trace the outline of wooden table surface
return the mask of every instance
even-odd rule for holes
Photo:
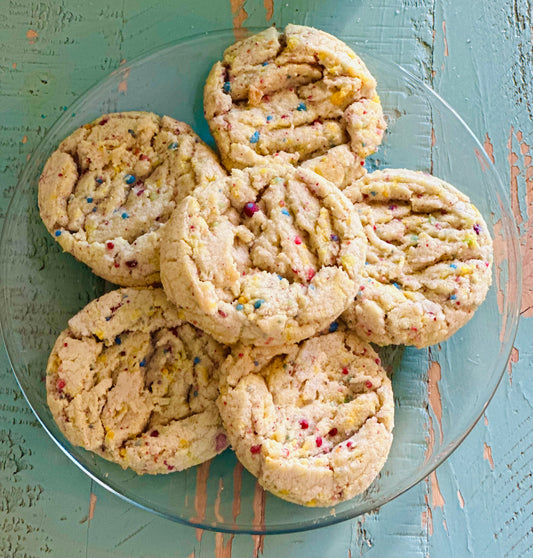
[[[379,42],[389,58],[405,66],[438,91],[459,112],[481,140],[504,180],[519,229],[524,263],[522,317],[509,368],[487,412],[458,450],[430,477],[379,510],[348,522],[314,532],[277,536],[222,535],[177,525],[128,504],[93,483],[59,451],[36,421],[17,386],[4,352],[0,356],[0,557],[123,558],[290,556],[297,558],[324,557],[533,557],[533,391],[530,370],[533,354],[532,322],[533,306],[533,171],[531,145],[533,138],[533,4],[531,0],[472,1],[436,0],[282,0],[166,0],[109,2],[105,0],[0,0],[0,217],[4,217],[19,174],[32,151],[57,117],[86,89],[122,63],[167,42],[202,31],[289,23],[306,23],[334,33],[349,32],[371,45]]]

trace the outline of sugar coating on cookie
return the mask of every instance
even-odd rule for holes
[[[351,173],[364,174],[364,158],[374,152],[381,143],[385,126],[380,102],[376,92],[376,82],[361,59],[342,41],[322,31],[310,27],[290,24],[281,33],[273,27],[238,42],[226,49],[222,60],[214,65],[207,79],[204,91],[204,108],[206,117],[220,152],[223,164],[228,168],[242,168],[262,163],[276,157],[295,163],[322,156],[334,147],[344,145],[350,149],[336,163],[348,165]],[[327,169],[318,159],[315,166],[317,171]],[[339,187],[347,184],[340,181]]]
[[[340,331],[317,336],[297,344],[255,348],[237,345],[222,367],[220,393],[218,404],[232,447],[243,465],[255,476],[263,487],[286,500],[308,506],[332,506],[363,492],[376,477],[386,461],[392,441],[394,406],[391,384],[374,350],[352,332]]]
[[[493,255],[492,242],[487,224],[468,197],[446,182],[424,173],[401,169],[387,169],[366,175],[344,191],[359,211],[368,241],[368,249],[361,287],[353,303],[342,316],[361,337],[380,345],[403,344],[424,347],[444,341],[467,322],[484,299],[490,286]]]
[[[105,115],[79,128],[62,142],[46,163],[39,184],[39,208],[44,224],[63,249],[91,267],[94,273],[114,283],[125,286],[142,286],[159,282],[159,250],[160,234],[177,203],[201,182],[213,180],[225,174],[215,155],[196,135],[188,125],[168,117],[145,112],[124,112]]]
[[[46,382],[48,404],[57,424],[72,444],[81,446],[140,474],[167,473],[184,469],[208,460],[225,449],[228,443],[215,402],[218,392],[218,372],[228,351],[212,338],[183,320],[183,312],[169,302],[162,289],[140,288],[125,288],[113,291],[90,303],[69,321],[69,326],[57,339],[48,362]]]
[[[179,205],[168,224],[163,240],[161,254],[161,274],[163,285],[170,299],[185,309],[190,320],[223,343],[241,342],[259,345],[277,344],[297,341],[310,336],[324,328],[342,312],[353,299],[358,287],[366,250],[366,242],[358,216],[349,200],[333,184],[311,171],[287,165],[235,169],[230,176],[199,187]]]

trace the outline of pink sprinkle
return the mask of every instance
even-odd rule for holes
[[[311,269],[308,270],[307,277],[308,281],[311,281],[316,274],[315,270],[311,268]]]
[[[365,383],[366,387],[369,389],[371,389],[373,386],[372,382],[367,380]]]
[[[308,421],[304,419],[301,419],[299,423],[302,429],[307,429],[309,426]]]
[[[252,454],[257,454],[261,452],[261,445],[253,445],[255,446],[251,446],[250,450]]]
[[[351,441],[348,441],[346,445],[348,447],[346,448],[351,448],[353,444],[352,443]]]
[[[300,245],[302,242],[299,236],[296,236],[294,240],[294,243],[298,245]]]
[[[322,438],[318,436],[317,438],[316,436],[316,445],[317,447],[321,447],[323,442]]]

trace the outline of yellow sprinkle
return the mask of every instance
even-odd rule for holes
[[[462,266],[459,275],[461,276],[463,276],[474,273],[473,272],[473,268],[470,266]]]
[[[349,254],[348,254],[341,256],[341,265],[346,269],[352,269],[355,265],[355,260],[353,256]]]
[[[238,298],[238,302],[241,304],[246,304],[248,302],[248,298],[243,296],[241,296]]]
[[[337,105],[341,105],[344,101],[347,95],[345,91],[339,90],[331,95],[330,100],[333,104]]]
[[[115,435],[113,431],[111,430],[106,433],[106,438],[109,438],[107,439],[111,440],[113,439]]]
[[[169,374],[169,370],[167,368],[163,368],[161,371],[161,374],[164,375],[164,376]]]
[[[317,500],[313,499],[305,503],[306,506],[312,507],[316,506],[316,501]]]
[[[181,439],[178,444],[178,447],[181,448],[186,448],[190,445],[188,441],[184,439]]]
[[[300,41],[295,37],[289,37],[288,41],[287,42],[287,46],[289,49],[293,49],[298,45]]]
[[[99,340],[102,340],[104,336],[104,332],[100,329],[99,329],[95,331],[95,335],[97,336]],[[104,356],[103,354],[102,356]]]
[[[378,103],[380,102],[380,98],[379,95],[376,94],[372,99],[372,102]]]
[[[126,449],[124,448],[122,448],[119,450],[119,454],[121,457],[125,457],[126,455]]]

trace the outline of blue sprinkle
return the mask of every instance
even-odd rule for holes
[[[86,198],[87,203],[91,203],[93,202],[93,198],[91,197],[87,197],[89,198]]]
[[[195,364],[198,364],[199,363],[201,359],[199,357],[195,357],[193,360],[194,365]]]
[[[331,240],[334,241],[339,241],[339,239],[338,235],[334,234],[331,234],[330,237]]]
[[[124,219],[126,219],[130,216],[125,212],[123,213],[122,213],[121,217]]]
[[[238,303],[236,306],[236,309],[239,311],[243,310],[244,307],[243,304]]]
[[[250,138],[250,143],[257,143],[259,140],[259,132],[257,131],[255,131]]]
[[[97,207],[94,207],[92,210],[92,212],[96,212],[97,211]]]
[[[95,177],[95,181],[99,184],[102,184],[104,181],[102,177],[98,177],[96,179]]]
[[[115,342],[117,345],[121,345],[122,342],[120,337],[118,336],[115,337]]]
[[[282,276],[278,274],[278,276],[277,274],[278,278],[280,281],[284,279],[283,278]]]
[[[135,176],[130,174],[129,174],[125,176],[124,179],[127,184],[133,184],[136,180]]]
[[[365,266],[370,264],[369,263],[368,261],[365,261]]]
[[[281,211],[282,214],[288,216],[290,216],[290,212],[285,208],[284,207]]]
[[[146,359],[143,359],[139,364],[140,367],[145,367],[146,365]]]
[[[170,150],[174,150],[178,148],[178,143],[176,142],[172,142],[174,143],[169,144],[168,149]]]
[[[309,287],[310,290],[315,290],[315,287],[312,283]]]
[[[262,63],[262,66],[267,66],[269,63],[270,62],[266,61]]]
[[[55,234],[56,238],[57,237],[61,236],[62,232],[61,230],[56,230],[54,234]]]
[[[225,93],[229,93],[231,89],[231,85],[229,81],[226,81],[223,86],[223,90]]]
[[[452,294],[450,297],[451,300],[455,300],[457,298],[456,295]]]
[[[108,316],[104,319],[107,321],[110,321],[111,317],[112,316]]]
[[[193,393],[193,396],[196,397],[198,396],[198,391],[195,390]]]
[[[265,301],[263,299],[259,299],[254,302],[254,308],[258,310]]]
[[[258,361],[254,361],[254,365],[257,366],[259,365],[259,362]]]
[[[401,288],[399,284],[395,282],[391,283],[393,284],[393,286],[400,290],[401,290]]]
[[[306,107],[305,103],[301,102],[297,107],[297,110],[300,111],[307,111],[307,107]]]
[[[267,122],[271,121],[273,118],[273,116],[269,115],[266,117]]]
[[[375,191],[371,191],[371,195],[374,196],[378,195],[377,194]]]
[[[331,333],[336,332],[339,326],[337,322],[335,321],[336,322],[332,322],[329,327],[329,332]]]
[[[451,266],[450,267],[454,269],[457,269],[457,265],[453,263],[449,265]]]

